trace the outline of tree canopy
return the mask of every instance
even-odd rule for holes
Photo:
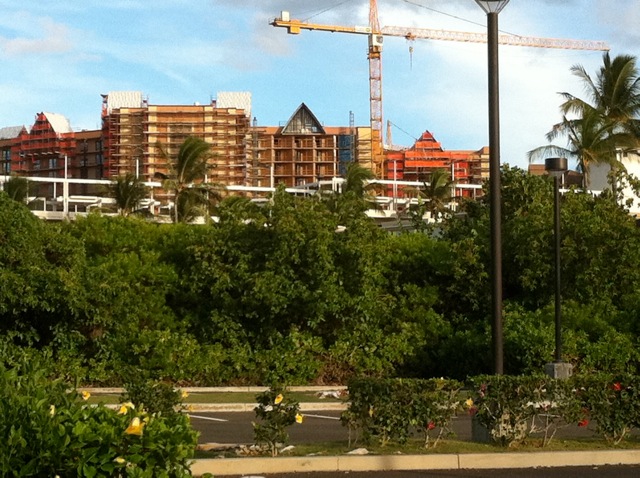
[[[432,231],[391,234],[381,231],[361,212],[334,211],[322,198],[298,198],[279,188],[268,203],[260,205],[234,197],[221,201],[218,222],[204,225],[152,224],[133,217],[106,217],[96,214],[73,222],[43,223],[24,206],[0,192],[0,325],[3,331],[0,353],[7,353],[9,343],[33,354],[50,354],[55,374],[86,383],[118,385],[134,373],[143,377],[204,385],[239,383],[342,383],[352,376],[446,376],[460,378],[490,370],[489,199],[463,202],[457,214],[440,222],[437,236]],[[640,255],[640,230],[624,208],[607,198],[573,191],[562,195],[562,246],[563,308],[566,357],[581,371],[615,366],[635,370],[636,362],[622,363],[612,355],[632,353],[640,335]],[[551,181],[505,166],[502,172],[505,334],[508,373],[538,372],[553,356],[553,198]],[[623,347],[608,354],[603,341],[611,341]]]

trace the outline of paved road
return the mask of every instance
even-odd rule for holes
[[[199,443],[235,443],[248,444],[253,443],[254,439],[252,421],[256,421],[254,413],[233,412],[229,413],[205,413],[196,412],[190,413],[192,426],[201,433]],[[290,438],[289,443],[294,445],[298,443],[314,443],[326,441],[348,440],[348,429],[342,425],[339,420],[340,412],[329,411],[305,412],[303,424],[292,425],[288,430]]]
[[[479,470],[409,471],[358,472],[276,474],[262,475],[239,475],[227,478],[251,477],[255,478],[259,477],[270,478],[457,478],[461,477],[478,478],[510,478],[514,477],[521,478],[637,478],[640,474],[640,467],[632,466],[603,466],[601,467],[575,467],[553,468],[523,469]]]
[[[199,443],[253,443],[253,430],[252,423],[255,419],[255,415],[251,412],[221,413],[195,412],[190,414],[192,426],[201,433]],[[331,441],[348,441],[348,429],[342,425],[339,420],[340,412],[330,411],[319,411],[317,412],[306,412],[303,424],[291,426],[288,430],[290,437],[289,444],[312,443]],[[458,439],[465,440],[471,440],[471,418],[467,415],[461,415],[453,420],[452,429]],[[558,431],[555,438],[572,437],[588,437],[593,436],[593,432],[585,428],[573,426]]]

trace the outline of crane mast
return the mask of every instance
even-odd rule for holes
[[[377,0],[370,0],[369,17],[369,26],[371,29],[369,36],[369,47],[368,51],[369,69],[370,109],[370,116],[373,170],[374,174],[378,177],[382,171],[384,156],[382,129],[382,58],[383,36],[381,35],[378,17]]]
[[[290,18],[289,12],[283,11],[280,17],[269,22],[272,26],[286,28],[289,34],[300,34],[302,30],[310,30],[367,35],[369,40],[368,56],[369,66],[370,113],[370,121],[372,140],[372,158],[376,175],[381,172],[384,156],[382,129],[382,49],[384,36],[402,37],[408,40],[420,39],[480,43],[487,43],[487,33],[479,33],[397,26],[390,26],[380,27],[378,17],[377,0],[369,0],[369,26],[345,26],[310,23]],[[502,45],[579,50],[608,51],[610,47],[604,42],[600,41],[565,39],[546,38],[500,34],[498,41]]]

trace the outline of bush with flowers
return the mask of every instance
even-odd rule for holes
[[[187,416],[176,414],[168,416],[150,413],[130,402],[114,410],[101,405],[93,406],[86,404],[88,393],[80,394],[60,381],[50,381],[46,375],[44,363],[25,359],[8,367],[0,362],[0,476],[76,476],[93,477],[104,476],[127,477],[192,477],[189,466],[197,441],[197,433],[191,428]]]
[[[295,423],[301,424],[303,421],[303,417],[300,413],[298,402],[290,399],[286,396],[283,388],[279,387],[273,387],[255,396],[258,404],[254,409],[258,422],[253,422],[254,434],[256,444],[265,446],[272,456],[277,456],[279,449],[287,443],[288,437],[287,428]]]
[[[476,376],[470,381],[475,394],[472,411],[478,423],[486,428],[494,442],[507,446],[515,446],[524,441],[535,432],[544,432],[543,445],[550,441],[559,427],[572,425],[582,427],[592,427],[595,432],[612,444],[617,444],[627,437],[634,428],[640,427],[640,377],[628,374],[612,374],[601,373],[574,376],[567,380],[558,380],[545,376]]]
[[[618,374],[600,373],[581,377],[576,383],[576,392],[584,413],[579,422],[579,426],[589,426],[593,424],[595,431],[613,444],[618,444],[627,437],[634,428],[640,428],[640,377],[628,374]]]
[[[486,429],[494,442],[506,446],[514,446],[523,442],[532,432],[544,431],[544,444],[551,440],[558,428],[564,424],[573,423],[579,415],[580,407],[573,389],[573,383],[567,381],[555,380],[543,375],[519,376],[497,375],[475,377],[470,380],[471,386],[475,393],[471,410],[477,423]]]
[[[152,413],[161,414],[165,416],[181,412],[183,408],[182,404],[183,392],[177,389],[170,383],[146,378],[136,375],[129,379],[125,384],[125,390],[121,397],[122,402],[133,402],[144,408],[147,412]]]
[[[462,384],[456,380],[438,379],[386,379],[362,378],[349,381],[349,407],[341,417],[343,423],[367,441],[375,436],[383,446],[392,440],[404,444],[414,431],[422,432],[425,447],[436,446],[440,438],[449,431],[451,421],[462,406],[459,393]],[[437,434],[435,440],[431,441],[432,432]]]

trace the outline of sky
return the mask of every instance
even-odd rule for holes
[[[366,36],[315,31],[292,35],[268,24],[285,9],[294,18],[316,23],[350,26],[367,26],[369,0],[86,0],[0,0],[0,127],[33,124],[36,114],[43,111],[66,115],[74,130],[100,128],[101,95],[113,91],[141,91],[151,104],[207,104],[222,91],[247,91],[252,93],[252,114],[261,126],[283,125],[304,101],[324,126],[348,126],[351,112],[358,127],[369,125],[369,86]],[[446,150],[476,150],[488,144],[487,81],[487,46],[479,44],[385,37],[382,59],[383,95],[383,130],[390,120],[393,144],[409,146],[425,131],[430,131]],[[602,52],[503,46],[499,48],[500,82],[501,162],[524,168],[528,166],[527,151],[547,143],[544,136],[559,119],[560,91],[586,98],[583,86],[569,69],[580,64],[594,77],[602,62]],[[500,31],[523,36],[606,41],[613,56],[623,54],[638,55],[640,14],[638,0],[511,0],[499,16]],[[486,33],[486,16],[474,0],[378,0],[379,24]]]

